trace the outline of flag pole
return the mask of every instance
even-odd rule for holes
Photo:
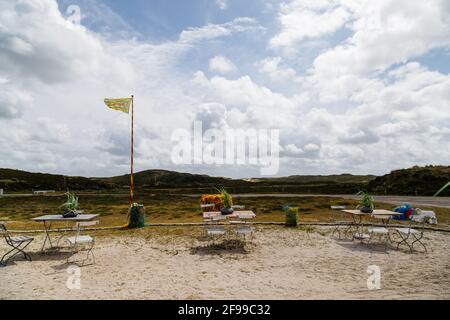
[[[134,187],[133,174],[133,167],[134,147],[134,95],[131,95],[131,141],[130,146],[131,144],[130,161],[130,200],[130,207],[132,206],[133,202],[133,191]]]

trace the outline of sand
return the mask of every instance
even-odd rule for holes
[[[42,235],[37,236],[29,251],[32,252],[33,261],[29,262],[19,258],[5,267],[0,267],[0,299],[319,299],[415,299],[419,298],[450,299],[450,262],[449,253],[450,233],[427,232],[424,238],[431,252],[410,254],[407,250],[396,250],[391,247],[386,250],[380,245],[371,246],[347,240],[338,240],[330,236],[330,228],[321,228],[310,232],[275,226],[270,227],[258,227],[254,240],[243,247],[235,243],[230,243],[231,247],[226,249],[221,246],[208,247],[200,236],[202,228],[164,229],[148,228],[138,233],[121,232],[105,235],[97,234],[95,252],[96,264],[80,267],[80,289],[67,289],[67,281],[69,276],[65,253],[49,254],[37,254],[43,239]],[[381,275],[380,289],[369,290],[367,284],[369,274],[367,270],[370,265],[380,266]],[[7,248],[3,240],[0,245],[0,252],[4,252]]]

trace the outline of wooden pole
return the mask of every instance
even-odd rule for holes
[[[130,207],[132,206],[133,202],[134,181],[133,180],[133,168],[134,160],[133,162],[134,154],[134,97],[135,96],[131,95],[131,139],[130,166]]]

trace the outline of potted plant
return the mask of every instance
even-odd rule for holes
[[[140,228],[145,226],[145,208],[143,204],[133,203],[130,207],[128,214],[128,228]]]
[[[62,208],[64,208],[63,213],[63,217],[66,218],[76,217],[80,212],[78,209],[79,202],[78,201],[78,197],[68,191],[64,194],[68,197],[67,198],[66,202],[61,205]]]
[[[298,207],[294,207],[290,205],[284,205],[283,208],[283,210],[285,214],[285,225],[289,227],[296,227],[298,224]]]
[[[362,212],[365,213],[372,213],[374,208],[374,202],[373,197],[368,194],[367,192],[361,191],[356,195],[360,195],[361,197],[360,203],[357,208],[358,209]]]
[[[232,214],[234,211],[235,210],[231,207],[233,206],[232,197],[223,187],[219,188],[217,190],[220,194],[222,199],[223,207],[220,211],[221,211],[221,214],[225,215]]]

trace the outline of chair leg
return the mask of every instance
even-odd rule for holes
[[[387,251],[390,240],[389,233],[385,234],[385,251]]]
[[[16,249],[14,246],[13,249],[12,249],[2,256],[2,259],[0,261],[0,265],[6,266],[8,262],[11,258],[15,256],[15,254],[14,254],[8,258],[6,259],[5,259],[8,255],[16,250]]]
[[[93,253],[94,242],[92,242],[91,246],[88,248],[86,256],[86,259],[82,262],[84,266],[84,262],[89,260],[89,255],[91,255],[93,260],[93,264],[95,264],[95,257]]]
[[[368,240],[367,244],[370,244],[373,238],[374,232],[372,232],[371,231],[370,236]]]
[[[339,225],[336,225],[331,235],[331,237],[334,237],[334,235],[337,231],[338,235],[338,238],[340,241],[341,237],[341,233],[339,227]]]
[[[407,241],[410,235],[411,234],[409,234],[405,236],[401,235],[403,234],[397,231],[397,234],[400,236],[401,240],[397,242],[397,247],[396,249],[398,250],[400,245],[402,244],[406,244],[410,249],[411,253],[412,252],[412,248],[411,247]]]
[[[70,248],[70,254],[66,260],[66,262],[67,264],[72,263],[75,263],[75,260],[74,260],[71,262],[70,259],[77,254],[76,246],[75,245],[71,245]]]
[[[32,260],[30,255],[24,251],[25,249],[34,239],[32,239],[27,242],[26,242],[25,246],[20,249],[19,249],[23,254],[25,259],[31,262]]]
[[[23,254],[24,258],[28,261],[32,261],[31,256],[24,251],[24,249],[35,239],[32,239],[25,242],[20,243],[16,246],[11,243],[7,243],[13,248],[1,257],[3,258],[0,261],[0,265],[2,265],[6,266],[9,260],[10,260],[17,255],[21,253]],[[6,257],[10,254],[11,254],[7,259]],[[26,244],[23,246],[21,245]]]
[[[423,238],[423,234],[421,234],[420,237],[415,237],[417,236],[413,235],[415,239],[412,243],[411,246],[413,248],[414,248],[414,244],[417,242],[421,244],[427,254],[427,249],[426,247],[421,240]]]

